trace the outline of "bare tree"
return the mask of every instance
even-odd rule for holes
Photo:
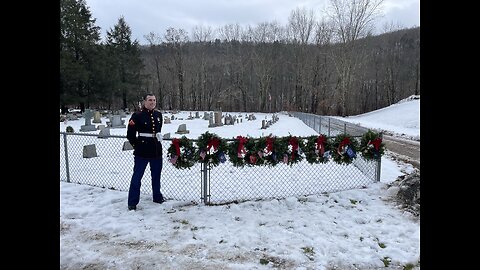
[[[343,116],[347,115],[346,102],[347,93],[350,89],[354,78],[354,73],[358,63],[360,56],[356,50],[356,41],[370,33],[373,26],[373,21],[382,13],[382,4],[384,0],[330,0],[330,6],[326,14],[331,18],[334,25],[334,34],[339,46],[337,51],[333,57],[339,81],[337,97],[340,109],[340,114]]]
[[[175,64],[175,68],[174,71],[177,77],[178,82],[179,109],[184,109],[185,94],[184,91],[184,77],[183,54],[183,47],[188,40],[188,33],[183,29],[176,29],[171,27],[166,30],[166,33],[164,37],[166,41],[168,46],[174,51],[173,59]],[[175,102],[174,95],[172,95],[172,103],[175,108]]]
[[[315,17],[312,9],[308,10],[305,8],[298,8],[298,6],[295,10],[291,11],[291,13],[288,20],[288,24],[291,31],[292,37],[294,42],[297,42],[301,44],[305,44],[309,43],[313,31],[315,26]]]
[[[150,32],[150,33],[144,36],[144,38],[148,41],[151,52],[151,54],[153,57],[154,64],[155,70],[155,76],[157,80],[158,89],[158,95],[157,93],[159,108],[163,108],[164,104],[164,100],[163,98],[164,94],[162,90],[162,85],[163,87],[164,83],[162,84],[161,76],[160,61],[160,53],[159,48],[161,44],[162,40],[160,36],[154,32]]]
[[[198,48],[198,53],[192,55],[192,62],[190,66],[191,70],[192,77],[192,87],[190,95],[192,103],[191,106],[195,109],[203,108],[207,101],[207,64],[208,60],[207,53],[208,48],[202,44]],[[193,41],[204,43],[213,39],[213,31],[210,26],[206,27],[202,26],[195,26],[193,29]]]
[[[211,41],[213,37],[212,32],[213,34],[213,32],[210,26],[207,27],[203,26],[195,26],[192,31],[192,39],[195,43],[195,41],[200,42],[204,42]]]
[[[241,26],[237,23],[233,24],[229,24],[224,26],[217,29],[218,34],[219,32],[220,39],[226,41],[230,41],[234,40],[239,41],[241,38],[242,31],[243,31]]]
[[[252,38],[252,41],[256,43],[264,43],[268,42],[269,33],[267,32],[269,31],[268,22],[263,22],[258,24],[256,25],[258,26],[251,28],[249,28],[249,33]]]
[[[323,19],[315,24],[315,44],[318,46],[323,46],[331,44],[333,36],[333,24],[329,21]]]
[[[309,63],[307,49],[309,43],[312,38],[315,25],[315,17],[312,9],[308,10],[305,8],[297,8],[292,10],[288,20],[288,26],[287,26],[293,46],[294,46],[292,64],[293,69],[292,74],[294,81],[293,94],[292,92],[291,97],[295,110],[308,111],[310,106],[307,105],[309,97],[312,96],[313,87],[312,86],[312,82],[308,80],[309,73],[314,73],[312,66],[308,66]]]
[[[382,26],[382,33],[386,33],[396,31],[405,28],[399,23],[395,23],[392,21],[388,22],[385,22]]]
[[[253,69],[257,82],[257,91],[253,94],[257,101],[257,105],[256,110],[265,111],[269,110],[268,105],[271,101],[271,89],[274,76],[273,74],[276,61],[279,56],[272,43],[281,31],[280,27],[276,22],[272,23],[264,22],[259,24],[253,28],[249,27],[248,33],[249,33],[253,42],[258,44],[252,50],[251,58],[253,65]]]

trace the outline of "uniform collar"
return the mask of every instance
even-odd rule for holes
[[[142,107],[142,111],[149,113],[153,113],[155,109],[149,110],[145,107]]]

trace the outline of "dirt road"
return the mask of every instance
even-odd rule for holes
[[[397,137],[393,137],[388,135],[384,135],[383,140],[385,144],[386,149],[394,153],[400,159],[411,164],[416,168],[420,169],[420,142]]]

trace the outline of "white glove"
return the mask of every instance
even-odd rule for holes
[[[160,133],[156,133],[156,137],[159,142],[162,142],[163,140],[163,135]]]

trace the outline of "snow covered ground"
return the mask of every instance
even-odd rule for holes
[[[187,205],[182,202],[170,200],[161,205],[151,202],[149,195],[142,195],[138,211],[128,211],[126,206],[127,192],[70,183],[60,181],[60,269],[67,269],[398,269],[419,268],[420,252],[420,224],[419,219],[396,204],[389,186],[399,177],[416,171],[413,167],[384,155],[382,159],[381,181],[365,188],[324,194],[268,200],[253,201],[217,206]],[[365,115],[348,117],[363,126],[388,130],[393,134],[405,134],[419,137],[419,99],[412,99]],[[260,129],[262,120],[272,114],[253,113],[257,116],[257,122],[250,121],[233,126],[218,127],[211,131],[222,137],[231,138],[239,135],[257,137],[272,134],[279,136],[295,135],[304,137],[316,133],[299,120],[280,113],[280,121],[266,130]],[[208,120],[175,120],[169,125],[165,125],[161,133],[170,133],[174,136],[179,123],[186,123],[190,131],[189,138],[196,138],[207,130]],[[64,131],[68,124],[78,131],[83,123],[82,119],[60,124],[60,131]],[[112,129],[111,134],[126,135],[126,129]],[[186,119],[190,112],[183,112],[177,115]]]

